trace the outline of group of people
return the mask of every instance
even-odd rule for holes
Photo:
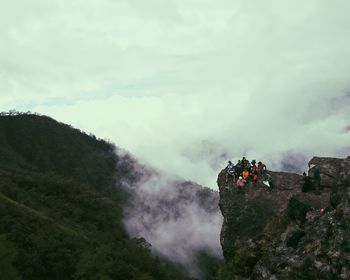
[[[244,157],[235,164],[228,160],[228,164],[226,168],[226,182],[231,179],[232,179],[235,184],[241,189],[248,181],[254,182],[252,183],[257,182],[259,177],[264,177],[262,176],[267,175],[266,170],[266,165],[260,161],[257,164],[256,160],[252,160],[251,162]]]
[[[263,162],[254,160],[250,161],[243,157],[240,161],[239,159],[235,165],[229,160],[225,170],[226,170],[226,183],[231,182],[238,187],[238,191],[241,191],[247,182],[251,182],[255,183],[259,180],[265,185],[269,187],[269,188],[273,188],[274,183],[271,175],[267,171],[267,167]],[[314,164],[310,164],[308,173],[304,172],[303,175],[304,179],[304,183],[302,187],[302,192],[315,191],[319,191],[321,184],[321,176],[320,167]]]

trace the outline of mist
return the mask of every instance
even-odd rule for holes
[[[14,0],[0,8],[0,39],[3,43],[0,47],[0,108],[4,111],[14,108],[18,110],[40,112],[111,141],[158,169],[214,189],[217,172],[227,160],[245,157],[263,160],[270,169],[300,172],[305,168],[305,162],[314,155],[344,157],[350,154],[350,87],[349,72],[350,66],[349,1],[289,1],[273,0],[258,2],[220,0],[184,1],[166,0],[139,1],[125,0],[63,1],[53,0],[48,4],[42,0],[35,1],[23,8],[23,1]]]
[[[203,277],[197,254],[203,252],[212,257],[222,260],[222,251],[220,243],[220,232],[222,224],[222,216],[218,206],[219,200],[219,193],[191,182],[162,173],[141,165],[133,160],[131,168],[138,178],[136,182],[124,181],[123,186],[132,197],[124,212],[124,226],[131,237],[144,237],[152,246],[154,254],[162,256],[184,268],[188,274],[194,277]]]

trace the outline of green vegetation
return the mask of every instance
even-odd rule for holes
[[[98,139],[92,135],[87,135],[67,125],[59,123],[47,117],[29,114],[1,114],[0,119],[0,265],[1,270],[0,279],[135,279],[139,280],[164,279],[186,279],[174,266],[151,254],[150,245],[143,239],[129,239],[122,225],[123,205],[128,200],[120,186],[121,179],[131,181],[135,179],[131,168],[113,153],[114,147],[106,141]]]

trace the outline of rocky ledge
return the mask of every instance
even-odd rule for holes
[[[303,176],[289,173],[268,171],[273,181],[273,188],[269,188],[260,182],[256,184],[248,183],[244,188],[244,192],[238,192],[233,180],[226,182],[226,170],[222,170],[218,177],[218,183],[220,194],[220,208],[224,218],[220,240],[231,279],[350,279],[350,157],[342,159],[314,157],[309,163],[319,166],[321,174],[321,185],[319,189],[309,192],[301,192],[304,181]]]

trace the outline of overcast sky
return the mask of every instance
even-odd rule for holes
[[[14,108],[18,110],[29,110],[48,115],[102,138],[109,138],[117,145],[129,151],[141,160],[166,171],[214,188],[217,173],[229,159],[236,160],[244,155],[251,159],[263,160],[270,168],[301,171],[312,155],[333,156],[350,156],[350,2],[346,0],[291,1],[277,0],[270,1],[220,0],[93,0],[89,1],[47,0],[10,1],[0,0],[0,109],[4,111]]]

